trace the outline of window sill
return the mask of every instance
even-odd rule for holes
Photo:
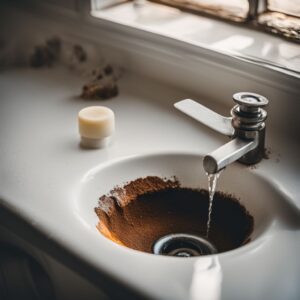
[[[178,9],[158,4],[148,2],[140,7],[135,7],[132,2],[127,2],[122,4],[110,7],[104,9],[92,10],[91,14],[93,17],[112,22],[173,39],[229,56],[284,73],[300,79],[300,47],[296,44],[268,34],[263,32],[259,32],[240,26],[213,19],[184,12]]]

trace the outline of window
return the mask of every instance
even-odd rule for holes
[[[300,0],[218,0],[150,0],[153,1],[177,7],[197,13],[203,13],[212,15],[235,22],[246,22],[255,28],[263,29],[272,33],[278,34],[295,41],[300,42]]]
[[[92,0],[92,9],[97,10],[106,9],[116,5],[132,1],[136,7],[140,7],[144,5],[149,1],[167,5],[198,14],[203,14],[229,21],[233,23],[243,23],[250,28],[262,30],[275,34],[280,35],[293,41],[300,43],[300,0],[215,0]]]
[[[246,20],[248,16],[249,4],[247,0],[229,0],[231,1],[225,0],[155,0],[153,1],[167,4],[189,10],[200,13],[205,13],[217,16],[234,21],[240,22]]]
[[[186,12],[184,8],[179,8],[163,3],[154,3],[167,0],[136,0],[132,1],[124,0],[92,0],[91,15],[104,21],[108,27],[119,28],[121,33],[128,32],[138,39],[133,42],[143,48],[143,32],[151,33],[145,39],[156,43],[158,36],[167,37],[167,45],[170,38],[179,42],[184,47],[198,49],[202,52],[210,49],[229,56],[294,76],[299,78],[300,70],[300,48],[298,44],[291,43],[291,34],[295,33],[292,41],[300,42],[299,35],[295,29],[294,23],[288,30],[281,32],[275,30],[271,23],[262,23],[271,14],[290,17],[299,20],[296,16],[291,16],[275,10],[271,11],[266,0],[264,6],[260,5],[251,11],[250,2],[238,2],[248,5],[247,16],[244,20],[224,22],[216,20],[217,14],[212,18],[208,17],[213,13],[202,15],[197,10],[197,14],[192,14],[190,10]],[[284,41],[274,36],[268,36],[263,31],[267,30],[271,32],[284,35],[290,39]],[[167,1],[196,1],[203,4],[203,0],[169,0]],[[145,48],[152,49],[151,43],[145,43]],[[157,51],[163,50],[159,46]],[[271,15],[270,19],[275,20]],[[245,7],[241,5],[239,9]],[[214,0],[210,0],[211,4]]]

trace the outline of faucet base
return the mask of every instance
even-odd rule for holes
[[[265,127],[264,127],[259,131],[258,132],[258,143],[257,147],[250,151],[244,155],[238,160],[239,162],[247,165],[251,165],[259,163],[264,157],[265,149]]]

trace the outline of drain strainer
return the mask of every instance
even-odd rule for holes
[[[189,234],[179,233],[177,234],[170,234],[162,237],[155,242],[153,246],[153,253],[159,255],[163,255],[181,257],[189,257],[206,255],[218,253],[216,247],[204,238]]]

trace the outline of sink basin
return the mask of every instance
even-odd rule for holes
[[[116,186],[121,186],[131,181],[141,177],[156,176],[163,178],[171,178],[175,176],[183,187],[198,189],[207,189],[207,178],[202,166],[202,156],[196,154],[184,153],[164,153],[130,157],[116,160],[96,167],[88,172],[83,178],[80,187],[79,196],[77,199],[77,205],[78,215],[83,223],[91,229],[95,234],[95,238],[103,239],[105,237],[100,234],[97,228],[99,220],[94,210],[98,205],[99,197],[106,194]],[[264,241],[263,237],[269,234],[273,231],[277,222],[289,227],[299,226],[299,223],[296,212],[290,206],[281,193],[264,178],[255,174],[254,170],[248,167],[235,163],[223,171],[219,179],[217,186],[217,190],[232,195],[239,200],[240,204],[247,210],[254,220],[254,224],[253,229],[247,243],[243,243],[242,247],[246,247],[255,242],[259,244]],[[227,210],[229,220],[231,216]],[[121,246],[116,244],[116,248]]]

